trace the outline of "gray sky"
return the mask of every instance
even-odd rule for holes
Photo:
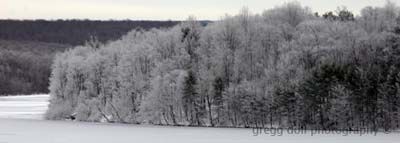
[[[199,19],[215,20],[219,19],[226,14],[236,14],[244,6],[248,7],[252,13],[259,13],[266,9],[269,9],[293,0],[196,0],[198,1],[190,0],[0,0],[0,19],[71,19],[75,18],[82,19],[86,18],[91,19],[99,19],[103,20],[114,19],[152,20],[182,20],[191,15],[195,16]],[[364,6],[383,6],[387,0],[298,0],[302,5],[310,7],[314,11],[320,12],[325,12],[329,10],[334,10],[339,6],[345,6],[350,10],[357,14]],[[399,5],[400,0],[391,0]]]

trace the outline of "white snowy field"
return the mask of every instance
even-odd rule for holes
[[[310,131],[305,134],[288,134],[285,130],[281,136],[262,133],[258,136],[254,136],[253,129],[216,128],[190,127],[173,127],[161,126],[139,125],[119,124],[97,123],[78,122],[66,121],[53,121],[39,120],[47,107],[48,95],[39,95],[35,96],[0,97],[0,143],[69,143],[73,142],[82,143],[136,143],[143,143],[147,142],[152,143],[244,143],[304,143],[322,142],[327,143],[335,143],[339,142],[350,143],[397,143],[400,139],[400,133],[394,133],[389,134],[379,133],[376,136],[372,134],[365,134],[362,136],[355,134],[344,136],[344,134],[318,134],[311,136]]]

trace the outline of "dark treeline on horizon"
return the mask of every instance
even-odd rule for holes
[[[89,44],[86,42],[95,40],[102,43],[118,39],[133,29],[139,29],[148,30],[152,28],[169,28],[181,22],[177,21],[136,21],[124,20],[122,21],[76,20],[0,20],[0,95],[32,94],[41,93],[48,93],[48,86],[50,73],[50,69],[54,56],[58,53],[75,46]]]
[[[133,29],[140,28],[147,30],[153,28],[157,28],[170,27],[175,25],[179,23],[179,21],[150,21],[112,20],[107,21],[93,20],[43,20],[37,19],[39,20],[0,20],[0,39],[6,40],[29,41],[35,41],[55,43],[74,45],[74,46],[83,44],[92,37],[96,37],[99,41],[104,42],[117,39],[124,35],[128,32]]]
[[[0,95],[30,94],[41,93],[48,93],[48,79],[51,71],[50,67],[55,54],[63,51],[71,46],[63,44],[48,43],[42,42],[16,41],[12,41],[0,40]]]

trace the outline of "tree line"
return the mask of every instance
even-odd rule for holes
[[[54,43],[64,44],[71,45],[82,45],[93,37],[95,37],[102,42],[106,42],[119,39],[123,35],[124,35],[131,30],[137,28],[147,29],[156,28],[170,27],[175,25],[179,23],[179,21],[143,21],[121,20],[120,21],[114,20],[103,21],[97,20],[81,20],[75,19],[69,20],[65,20],[59,19],[61,20],[0,20],[0,39],[6,40],[23,41],[34,41]]]
[[[48,93],[49,79],[51,72],[51,66],[55,53],[64,51],[65,49],[70,47],[69,45],[50,43],[36,42],[20,41],[16,41],[0,40],[0,96],[5,95],[29,94]]]
[[[51,119],[64,119],[72,116],[81,121],[132,123],[144,123],[170,125],[242,127],[284,127],[298,129],[338,129],[357,130],[362,128],[391,130],[399,128],[400,110],[400,10],[394,3],[389,2],[383,7],[365,7],[357,17],[343,7],[334,12],[327,12],[321,16],[296,2],[291,2],[259,14],[252,14],[247,8],[243,8],[238,15],[225,17],[204,27],[192,17],[177,26],[168,29],[134,30],[130,32],[121,39],[110,43],[97,46],[79,46],[57,56],[53,64],[50,88],[51,99],[46,118]]]

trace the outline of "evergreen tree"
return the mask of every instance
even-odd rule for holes
[[[217,77],[214,81],[213,85],[214,93],[213,100],[213,104],[215,107],[216,116],[217,123],[220,123],[221,118],[223,110],[223,96],[224,88],[223,79],[219,77]]]
[[[187,119],[190,123],[192,125],[196,123],[199,125],[200,123],[199,117],[200,113],[198,113],[200,108],[199,109],[198,97],[196,87],[197,82],[193,72],[191,71],[189,71],[187,76],[184,81],[183,95],[182,98],[185,115]]]

